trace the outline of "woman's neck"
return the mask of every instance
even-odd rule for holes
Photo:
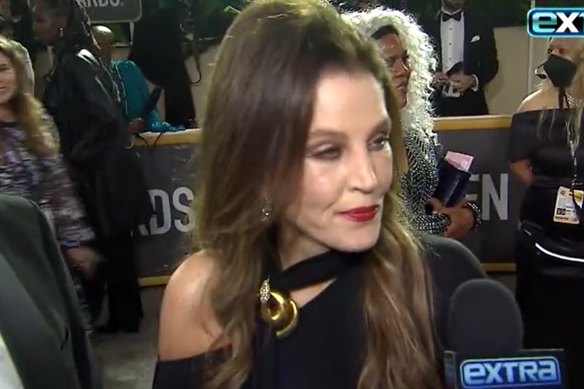
[[[16,119],[12,109],[5,104],[4,105],[0,105],[0,121],[3,122],[12,122]]]
[[[55,43],[53,45],[53,50],[55,57],[60,57],[62,54],[75,52],[82,47],[82,45],[74,43],[67,43],[64,39],[60,39]]]
[[[54,53],[55,54],[60,53],[63,49],[65,45],[63,39],[59,39],[51,45],[49,46],[51,46]]]
[[[281,269],[286,269],[298,263],[330,250],[330,248],[321,244],[321,243],[307,237],[301,234],[295,235],[294,237],[288,236],[281,236],[280,242],[282,243],[278,251],[280,262]]]
[[[584,98],[584,94],[580,85],[576,85],[572,84],[566,89],[566,93],[570,96],[577,99],[582,99]]]
[[[315,256],[321,254],[330,250],[330,249],[326,247],[320,246],[321,247],[306,248],[302,248],[299,250],[288,250],[280,251],[280,267],[284,270],[306,260]]]

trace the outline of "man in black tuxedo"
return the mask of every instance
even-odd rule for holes
[[[0,195],[0,388],[15,389],[102,389],[102,381],[94,363],[93,354],[84,329],[79,307],[68,272],[48,222],[37,206],[23,198]]]
[[[485,115],[489,113],[484,91],[485,86],[495,77],[498,71],[498,59],[493,27],[478,17],[464,10],[465,0],[442,0],[442,9],[430,20],[423,23],[424,29],[432,38],[436,51],[439,63],[434,79],[435,92],[434,97],[436,112],[439,116],[454,116]]]

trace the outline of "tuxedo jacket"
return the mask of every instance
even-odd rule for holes
[[[69,274],[49,224],[37,206],[23,198],[0,195],[0,331],[25,389],[102,389],[101,377],[94,362],[93,353],[84,329],[79,306]]]
[[[455,102],[458,107],[454,109],[461,112],[452,112],[452,108],[445,103],[440,90],[435,91],[434,98],[438,114],[445,116],[456,116],[488,114],[488,108],[484,93],[484,88],[497,74],[499,66],[493,27],[484,20],[472,13],[464,11],[464,49],[463,70],[465,74],[473,74],[477,76],[479,83],[478,91],[469,90]],[[423,28],[432,40],[438,60],[438,71],[442,70],[441,23],[442,12],[440,11],[430,20],[422,21]],[[446,110],[450,112],[440,112]]]

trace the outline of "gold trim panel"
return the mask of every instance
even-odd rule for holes
[[[435,131],[471,130],[488,129],[496,130],[509,128],[511,121],[511,115],[487,115],[485,116],[455,117],[443,118],[438,118],[434,120],[435,126]],[[195,144],[199,143],[202,135],[201,129],[191,129],[174,133],[165,133],[161,135],[157,133],[146,133],[142,134],[144,138],[151,146],[155,141],[157,145],[190,144]],[[136,146],[142,147],[147,145],[142,139],[136,139]]]
[[[511,115],[487,115],[485,116],[462,117],[442,118],[438,118],[434,120],[435,126],[435,131],[469,130],[488,129],[498,130],[499,129],[506,129],[510,127],[511,119]]]

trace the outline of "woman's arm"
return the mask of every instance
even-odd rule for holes
[[[413,230],[435,235],[443,235],[447,229],[450,222],[447,216],[444,215],[437,212],[428,213],[425,207],[425,204],[421,204],[408,196],[402,186],[402,194],[401,196],[404,207],[406,213],[405,217],[406,221]]]
[[[78,377],[81,387],[85,389],[104,389],[101,374],[94,352],[87,336],[79,305],[71,278],[62,258],[50,227],[46,219],[42,215],[39,209],[33,204],[37,218],[42,234],[42,242],[46,258],[50,263],[50,267],[53,271],[55,285],[59,287],[63,300],[63,306],[66,310],[68,328],[70,332],[70,341],[72,345],[72,360],[76,363],[74,367]]]
[[[41,202],[53,223],[57,240],[64,251],[67,261],[87,276],[91,276],[97,264],[101,259],[99,255],[88,247],[95,236],[93,229],[89,226],[85,219],[86,215],[83,206],[69,177],[66,167],[59,154],[55,152],[55,154],[46,156],[40,159],[43,173],[40,192]],[[50,138],[55,129],[55,125],[49,115],[43,114],[41,130],[45,137]]]
[[[200,251],[184,261],[174,273],[166,287],[160,313],[158,347],[158,355],[161,360],[172,360],[192,357],[210,351],[221,334],[221,330],[214,317],[209,290],[209,283],[215,266],[211,257]],[[186,338],[184,334],[190,334]]]
[[[530,163],[529,159],[524,159],[510,163],[510,171],[522,182],[527,185],[531,185],[533,181],[533,174]]]
[[[444,235],[446,237],[457,239],[463,238],[469,233],[478,227],[481,223],[481,213],[479,207],[474,203],[470,203],[465,200],[454,207],[444,208],[439,212],[449,217],[450,223]]]
[[[55,151],[54,154],[45,156],[40,159],[43,171],[43,176],[41,186],[41,197],[44,201],[42,202],[49,204],[51,215],[56,231],[57,238],[61,245],[65,247],[75,247],[94,238],[94,234],[92,230],[85,222],[85,212],[70,179],[65,165],[59,153]],[[41,127],[41,131],[45,137],[50,137],[54,130],[55,125],[51,118],[47,115],[43,114]]]
[[[518,115],[514,115],[511,125],[509,140],[509,155],[510,163],[509,168],[512,174],[516,177],[523,183],[527,185],[531,185],[533,181],[533,172],[530,158],[539,145],[539,138],[536,133],[535,124],[531,122],[520,119]],[[542,109],[545,105],[545,95],[542,90],[538,90],[525,98],[518,107],[516,114],[520,114],[524,112]]]
[[[482,215],[479,206],[475,203],[469,202],[465,199],[455,206],[449,207],[444,207],[437,199],[431,199],[430,203],[438,215],[446,216],[449,222],[443,235],[450,238],[457,239],[462,238],[475,229],[482,223]],[[439,161],[445,157],[446,151],[444,147],[434,138],[432,138],[436,159]]]

